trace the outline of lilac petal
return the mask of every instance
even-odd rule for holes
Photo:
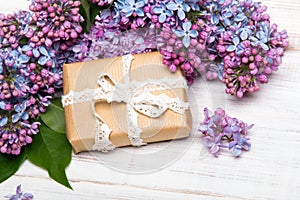
[[[251,148],[251,144],[248,142],[244,142],[242,146],[243,149],[247,151],[249,151]]]
[[[0,104],[0,109],[4,110],[5,108],[5,103],[1,101]]]
[[[212,136],[214,136],[215,132],[212,130],[214,129],[208,128],[207,133]]]
[[[139,17],[143,17],[144,15],[144,13],[142,9],[138,9],[135,11],[136,13]]]
[[[127,0],[123,2],[125,3],[127,1],[128,4],[133,5],[135,4],[135,0]],[[122,0],[121,2],[123,3]]]
[[[27,63],[30,59],[31,58],[26,55],[22,54],[22,56],[21,54],[19,58],[20,60],[20,61],[22,64]]]
[[[220,147],[217,145],[213,145],[210,150],[210,153],[217,157],[218,157],[220,151]]]
[[[187,21],[188,22],[183,23],[183,30],[188,31],[189,31],[192,25],[191,22]]]
[[[167,4],[167,8],[174,11],[177,10],[177,4],[173,3],[175,2],[170,2]]]
[[[248,34],[247,31],[243,30],[240,35],[240,36],[243,41],[247,39],[248,38]]]
[[[27,106],[27,102],[25,101],[24,100],[21,106],[22,111],[24,111],[25,110]]]
[[[235,141],[231,141],[233,142],[230,142],[228,148],[231,149],[237,144]]]
[[[5,126],[8,122],[8,118],[6,117],[5,117],[1,119],[0,122],[0,127],[1,127]]]
[[[188,12],[190,11],[190,7],[186,4],[184,3],[182,4],[183,10],[183,11]]]
[[[262,43],[260,45],[263,49],[267,51],[268,49],[269,51],[269,48],[266,44]]]
[[[43,65],[45,65],[48,60],[47,57],[43,56],[39,58],[38,63],[38,64]]]
[[[29,198],[31,198],[32,200],[33,196],[33,195],[29,193],[26,193],[22,196],[28,199]]]
[[[208,130],[208,126],[206,125],[200,125],[198,129],[199,131],[204,132]]]
[[[194,38],[198,36],[198,32],[195,30],[190,30],[189,32],[189,36],[193,37]]]
[[[165,22],[166,18],[166,15],[165,14],[161,14],[159,17],[159,22],[161,23]]]
[[[22,114],[18,113],[13,115],[12,116],[12,122],[15,123],[20,119],[21,115]]]
[[[209,148],[213,146],[214,145],[214,141],[211,137],[207,136],[205,137],[202,138],[202,139],[204,146],[209,147]]]
[[[16,189],[16,194],[21,194],[22,193],[21,189],[21,185],[18,185]]]
[[[15,105],[14,108],[16,112],[21,112],[22,110],[20,105]]]
[[[190,37],[186,35],[185,35],[183,39],[183,43],[186,48],[188,48],[190,45]]]
[[[22,114],[22,119],[24,120],[28,120],[29,116],[30,115],[26,112]]]
[[[219,17],[215,15],[213,15],[211,20],[213,24],[218,24],[219,22]]]
[[[46,47],[40,46],[39,49],[40,53],[45,56],[48,56],[48,51],[44,48]]]
[[[247,131],[253,128],[254,124],[251,125],[246,127],[246,131]]]
[[[176,36],[181,37],[183,37],[185,34],[186,33],[182,30],[175,30],[174,32]]]
[[[38,58],[40,56],[40,52],[36,49],[34,49],[32,50],[34,57]]]
[[[182,10],[178,10],[178,15],[180,20],[181,20],[185,19],[186,15],[185,17],[185,12]]]
[[[233,132],[238,132],[240,129],[240,127],[238,126],[232,126],[231,128]]]
[[[232,52],[236,50],[236,47],[233,45],[231,45],[226,48],[226,49],[228,52]]]
[[[163,9],[159,7],[155,7],[154,6],[153,11],[155,14],[159,14],[163,12]]]
[[[138,0],[136,3],[136,7],[141,8],[145,5],[145,4],[144,0]]]
[[[130,6],[127,6],[122,9],[122,12],[124,12],[126,14],[126,17],[128,17],[131,16],[131,14],[133,13],[133,9]],[[127,15],[128,15],[128,16]]]
[[[235,17],[235,21],[239,22],[244,20],[245,19],[245,15],[243,14],[239,14]]]
[[[232,130],[230,126],[226,126],[223,131],[225,132],[223,133],[227,136],[231,136],[232,132]]]
[[[236,45],[237,45],[241,42],[240,41],[239,37],[234,37],[233,39],[233,43]]]
[[[0,65],[0,73],[3,73],[3,66]],[[1,59],[0,61],[1,63]]]
[[[235,146],[232,150],[232,152],[235,157],[239,157],[241,155],[242,151],[240,147],[239,146]]]
[[[21,48],[23,49],[21,50],[26,52],[31,50],[32,49],[29,45],[25,45]]]

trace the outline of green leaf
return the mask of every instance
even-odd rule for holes
[[[30,146],[26,147],[26,154],[29,161],[38,166],[47,170],[50,177],[59,183],[71,189],[72,189],[68,181],[65,171],[65,169],[69,164],[71,162],[72,150],[71,146],[68,141],[65,134],[61,134],[56,132],[52,130],[42,123],[40,126],[40,131],[34,138],[33,142]]]
[[[92,5],[90,9],[90,20],[91,24],[95,24],[94,23],[96,17],[99,13],[101,9],[99,6],[93,5]]]
[[[83,16],[84,20],[84,21],[82,25],[82,26],[84,30],[84,32],[87,32],[90,28],[92,25],[90,17],[91,15],[90,16],[91,3],[87,0],[81,0],[80,10],[80,14]]]
[[[17,156],[11,155],[5,155],[1,153],[0,154],[0,183],[1,183],[6,180],[17,172],[19,168],[26,159],[25,153],[23,151],[21,154]]]
[[[66,133],[66,126],[65,122],[64,109],[56,104],[58,104],[59,103],[55,101],[48,106],[47,111],[47,112],[40,115],[43,122],[51,129],[56,132],[61,133]]]
[[[51,104],[53,104],[63,109],[61,98],[61,97],[57,98],[51,100]]]

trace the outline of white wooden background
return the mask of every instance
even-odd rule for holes
[[[275,73],[272,77],[269,84],[262,87],[261,91],[240,101],[235,98],[223,94],[223,86],[218,83],[207,83],[200,79],[190,90],[190,99],[198,102],[192,106],[196,124],[202,117],[202,111],[205,106],[214,107],[222,106],[232,115],[255,125],[250,134],[253,147],[251,151],[243,154],[240,159],[235,159],[229,153],[224,153],[217,159],[210,155],[206,155],[206,151],[202,146],[198,135],[194,132],[189,140],[177,141],[178,147],[184,149],[183,154],[167,165],[153,172],[146,172],[139,174],[128,173],[136,168],[143,170],[143,166],[137,166],[134,160],[125,163],[110,155],[112,162],[119,163],[119,170],[107,167],[107,163],[99,161],[92,154],[84,154],[74,155],[71,165],[67,168],[67,173],[74,190],[69,190],[49,179],[47,173],[27,162],[23,165],[16,175],[0,185],[0,200],[8,193],[13,193],[17,184],[22,184],[24,191],[33,193],[36,199],[152,199],[203,199],[207,200],[214,199],[300,199],[300,73],[300,0],[263,0],[264,4],[268,5],[272,21],[277,23],[280,29],[287,29],[290,36],[290,46],[279,72]],[[136,150],[129,148],[122,150],[133,157],[144,152],[146,156],[158,150],[166,148],[166,143],[158,143]],[[0,11],[7,13],[20,8],[26,8],[27,0],[16,0],[10,1],[0,0]],[[158,155],[156,159],[150,161],[155,163],[168,158]],[[128,171],[119,171],[126,167]]]

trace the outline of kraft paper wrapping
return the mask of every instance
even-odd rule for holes
[[[64,88],[64,95],[68,94],[71,90],[79,92],[87,88],[94,89],[98,87],[96,77],[101,73],[105,72],[111,75],[116,82],[122,81],[123,76],[122,65],[122,57],[112,58],[83,62],[79,63],[65,64],[63,68]],[[163,115],[158,118],[151,118],[139,113],[138,124],[143,131],[141,137],[145,143],[150,143],[188,137],[190,133],[192,120],[190,110],[187,110],[183,115],[167,110]],[[95,142],[95,125],[96,121],[92,111],[91,102],[87,102],[69,105],[65,107],[65,113],[67,137],[71,144],[75,153],[91,150]],[[110,135],[110,141],[117,147],[127,146],[131,143],[127,136],[126,117],[126,104],[114,102],[110,103],[104,102],[98,102],[95,106],[96,111],[108,125],[112,132]],[[151,79],[173,78],[175,79],[183,75],[178,71],[175,73],[170,73],[168,69],[162,65],[162,57],[158,52],[145,54],[135,55],[131,67],[130,76],[130,80],[145,81]],[[159,94],[164,93],[171,97],[178,97],[183,101],[187,102],[186,92],[185,89],[165,89],[167,90],[152,93]]]

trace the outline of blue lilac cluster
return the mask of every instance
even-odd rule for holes
[[[31,200],[33,199],[33,195],[30,193],[26,193],[22,192],[21,187],[21,185],[19,185],[18,187],[17,185],[16,194],[11,195],[7,195],[4,197],[10,200]]]
[[[45,112],[51,98],[61,92],[63,84],[62,77],[62,65],[66,62],[74,61],[72,52],[67,50],[69,46],[73,44],[82,30],[80,23],[82,19],[79,13],[80,1],[52,0],[53,1],[38,0],[33,0],[30,9],[33,12],[22,11],[7,16],[0,14],[0,152],[6,154],[11,154],[16,155],[20,154],[22,147],[32,142],[33,136],[38,133],[40,124],[37,120],[40,114]]]
[[[198,129],[203,135],[202,139],[204,146],[208,147],[210,153],[217,157],[218,157],[222,149],[229,149],[235,157],[239,157],[244,149],[246,151],[250,150],[251,146],[249,142],[249,138],[246,137],[249,131],[254,125],[249,126],[244,122],[232,117],[228,116],[223,109],[219,108],[213,113],[206,107],[204,110],[204,115],[205,117],[203,121],[200,125]]]
[[[210,66],[207,76],[210,80],[219,77],[226,85],[226,93],[242,98],[245,93],[253,93],[260,89],[260,85],[268,82],[269,76],[273,71],[277,71],[280,64],[281,64],[285,49],[289,46],[288,37],[286,30],[279,32],[276,24],[271,24],[269,15],[264,12],[268,9],[260,3],[249,0],[238,1],[236,0],[223,0],[221,1],[207,0],[203,2],[206,7],[206,14],[208,17],[208,22],[214,27],[207,43],[207,47],[210,57],[214,58],[215,63]]]

